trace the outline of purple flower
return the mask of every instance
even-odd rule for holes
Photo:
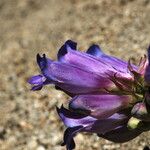
[[[141,114],[142,109],[137,103],[142,102],[145,109],[147,110],[145,115],[149,116],[150,96],[150,47],[148,50],[148,57],[141,58],[140,62],[138,66],[131,64],[131,62],[126,62],[120,59],[104,54],[98,45],[93,45],[88,49],[86,53],[84,52],[77,51],[77,44],[69,39],[59,50],[57,57],[58,57],[57,62],[47,58],[45,54],[43,56],[37,55],[37,61],[42,74],[34,76],[29,79],[29,83],[33,85],[32,90],[41,90],[43,86],[51,84],[55,85],[56,89],[62,90],[72,98],[69,103],[69,108],[67,109],[62,106],[61,108],[57,108],[57,112],[67,128],[64,134],[64,141],[61,145],[66,145],[67,150],[71,150],[76,147],[73,138],[78,132],[84,132],[97,133],[99,136],[115,142],[125,142],[134,138],[144,131],[147,131],[147,123],[149,126],[149,119],[144,120]],[[128,127],[134,123],[134,128],[132,131]],[[133,122],[133,117],[137,117],[138,121]]]

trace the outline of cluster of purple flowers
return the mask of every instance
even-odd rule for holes
[[[57,55],[58,59],[57,61],[53,61],[45,56],[45,53],[43,56],[37,55],[37,61],[42,74],[34,76],[29,79],[29,82],[32,86],[32,90],[40,90],[44,85],[51,84],[55,85],[56,89],[61,90],[68,94],[71,98],[67,109],[62,106],[61,108],[57,108],[57,112],[67,128],[64,134],[64,140],[62,144],[67,146],[67,150],[71,150],[75,148],[75,144],[73,138],[78,132],[85,132],[96,133],[100,137],[116,142],[126,142],[134,138],[143,132],[150,130],[150,62],[149,64],[150,56],[150,47],[148,50],[148,57],[144,56],[140,61],[138,66],[131,64],[131,61],[126,62],[115,57],[104,54],[98,45],[94,45],[90,46],[86,53],[84,52],[77,51],[77,44],[69,39],[59,50]]]

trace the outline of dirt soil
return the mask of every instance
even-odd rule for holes
[[[61,122],[56,112],[55,107],[56,105],[60,106],[63,102],[66,104],[69,98],[63,93],[54,89],[54,87],[46,87],[38,92],[34,92],[30,91],[30,86],[27,82],[27,79],[31,76],[38,73],[39,70],[35,60],[36,53],[45,53],[53,59],[56,59],[56,55],[59,47],[68,39],[75,40],[78,44],[78,48],[83,51],[87,49],[90,44],[95,43],[100,44],[102,49],[107,53],[128,60],[130,57],[136,64],[142,55],[146,53],[146,49],[150,43],[150,0],[0,0],[0,150],[65,150],[65,147],[60,146],[65,128]],[[115,144],[94,135],[86,134],[78,134],[75,139],[76,143],[76,150],[143,150],[144,146],[150,145],[150,132],[142,134],[134,140],[124,144]]]

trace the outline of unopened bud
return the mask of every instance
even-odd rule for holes
[[[131,130],[136,129],[139,125],[139,124],[141,121],[142,120],[132,117],[131,117],[128,122],[127,126],[129,130]]]

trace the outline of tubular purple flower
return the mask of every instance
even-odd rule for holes
[[[60,48],[60,49],[58,53],[58,60],[60,61],[53,61],[49,59],[44,55],[41,57],[38,53],[37,58],[37,62],[41,70],[42,74],[46,79],[46,84],[54,84],[59,87],[63,90],[73,94],[92,93],[99,93],[100,91],[104,91],[104,89],[116,89],[116,85],[114,83],[111,79],[109,79],[110,76],[113,77],[115,73],[117,77],[125,80],[131,83],[133,79],[133,77],[127,72],[127,68],[126,67],[126,71],[119,72],[113,65],[113,63],[108,62],[94,56],[89,54],[91,51],[95,51],[95,47],[97,47],[98,48],[100,53],[102,53],[98,46],[95,46],[90,47],[87,53],[88,54],[76,51],[76,43],[69,40]],[[110,60],[115,62],[119,62],[119,64],[125,64],[121,67],[123,68],[128,64],[114,57],[110,57]],[[109,56],[105,55],[105,56],[108,61]]]
[[[94,74],[93,73],[78,67],[70,65],[67,65],[64,63],[52,61],[48,60],[45,55],[42,57],[39,55],[37,55],[37,61],[41,70],[43,75],[40,76],[44,76],[47,80],[47,82],[51,84],[52,83],[66,91],[67,91],[71,93],[87,93],[98,92],[105,88],[109,88],[112,86],[114,86],[112,82],[112,81],[105,77],[100,75]],[[34,84],[30,82],[31,78],[29,81],[29,83]],[[36,77],[31,77],[34,78]]]
[[[128,68],[128,63],[122,60],[112,56],[109,56],[103,53],[101,49],[98,45],[92,45],[92,47],[91,45],[87,51],[87,53],[92,55],[94,56],[103,62],[105,62],[105,63],[110,65],[118,72],[124,73],[123,77],[124,75],[124,78],[126,74],[127,76],[131,77],[127,68]],[[137,70],[137,66],[136,66],[132,64],[132,67],[136,70]]]
[[[87,115],[83,115],[75,112],[73,112],[64,108],[64,107],[59,108],[61,109],[57,108],[57,111],[60,117],[64,123],[67,127],[75,127],[80,126],[84,127],[84,130],[88,132],[93,132],[103,134],[115,128],[119,125],[124,123],[127,122],[128,118],[128,116],[126,112],[124,112],[116,113],[109,117],[105,119],[97,119]]]
[[[67,150],[71,150],[75,148],[75,144],[73,139],[76,134],[80,132],[86,132],[95,133],[99,136],[108,140],[121,143],[131,140],[143,132],[150,130],[149,118],[150,108],[150,46],[148,49],[148,59],[145,55],[141,60],[138,66],[131,64],[130,60],[127,62],[112,56],[105,55],[99,46],[94,44],[86,52],[81,52],[77,50],[77,43],[70,40],[67,40],[59,50],[57,56],[58,60],[54,61],[46,57],[46,55],[37,55],[37,63],[41,71],[41,74],[31,77],[28,81],[32,86],[32,90],[39,90],[46,85],[54,85],[56,89],[61,90],[73,98],[69,101],[69,108],[67,109],[63,107],[57,109],[58,114],[67,128],[64,134],[64,141],[61,146],[67,145]]]
[[[117,72],[121,74],[123,72],[123,74],[122,74],[124,78],[132,78],[132,76],[126,71],[128,71],[127,68],[128,63],[126,63],[118,59],[118,60],[114,58],[111,58],[110,61],[105,61],[102,56],[102,59],[100,59],[91,55],[89,54],[91,53],[85,53],[70,49],[66,48],[69,46],[63,46],[63,48],[60,48],[59,52],[58,53],[58,58],[60,62],[66,63],[70,65],[73,65],[77,67],[86,69],[87,71],[92,72],[96,74],[106,76],[106,74],[111,74],[112,76],[115,72],[116,74],[116,70],[118,71],[119,70],[115,69],[114,64],[111,64],[111,62],[116,62],[118,61],[121,65],[117,68],[121,68],[119,69],[123,71],[122,72]],[[93,50],[98,49],[97,52],[99,49],[99,53],[102,53],[100,49],[97,45],[92,45],[89,49]],[[106,57],[106,60],[109,60],[109,56],[106,56],[104,58]],[[114,59],[114,61],[111,61],[111,59]],[[127,67],[124,67],[125,65]],[[87,52],[89,52],[88,50]],[[124,68],[124,71],[123,69]]]
[[[102,95],[84,95],[76,96],[70,101],[69,106],[70,109],[77,111],[79,110],[81,112],[86,113],[91,116],[98,119],[103,119],[107,118],[117,112],[130,106],[134,101],[133,97],[129,95],[120,95],[122,96],[116,95],[106,95],[100,94]]]
[[[104,87],[108,88],[113,84],[110,80],[102,76],[99,76],[90,72],[83,70],[85,69],[78,68],[74,66],[68,65],[62,63],[56,62],[54,62],[49,65],[47,63],[48,69],[43,69],[43,73],[46,78],[50,80],[53,80],[57,86],[58,86],[69,92],[74,93],[84,93],[89,92],[87,93],[93,92],[97,92],[101,90],[99,89],[106,88]],[[61,67],[61,71],[60,69]]]
[[[73,137],[79,132],[87,132],[100,134],[104,134],[112,130],[125,123],[127,123],[128,117],[126,113],[116,113],[106,119],[97,119],[92,117],[79,114],[75,112],[72,112],[66,109],[62,106],[59,110],[59,108],[57,108],[57,111],[60,117],[64,123],[68,128],[67,132],[68,132],[71,128],[73,132],[69,132],[70,133],[66,135],[66,133],[65,131],[64,138],[65,136],[64,141],[65,142],[61,145],[66,145],[67,149],[68,150],[72,150],[75,146],[75,145],[73,141]]]

